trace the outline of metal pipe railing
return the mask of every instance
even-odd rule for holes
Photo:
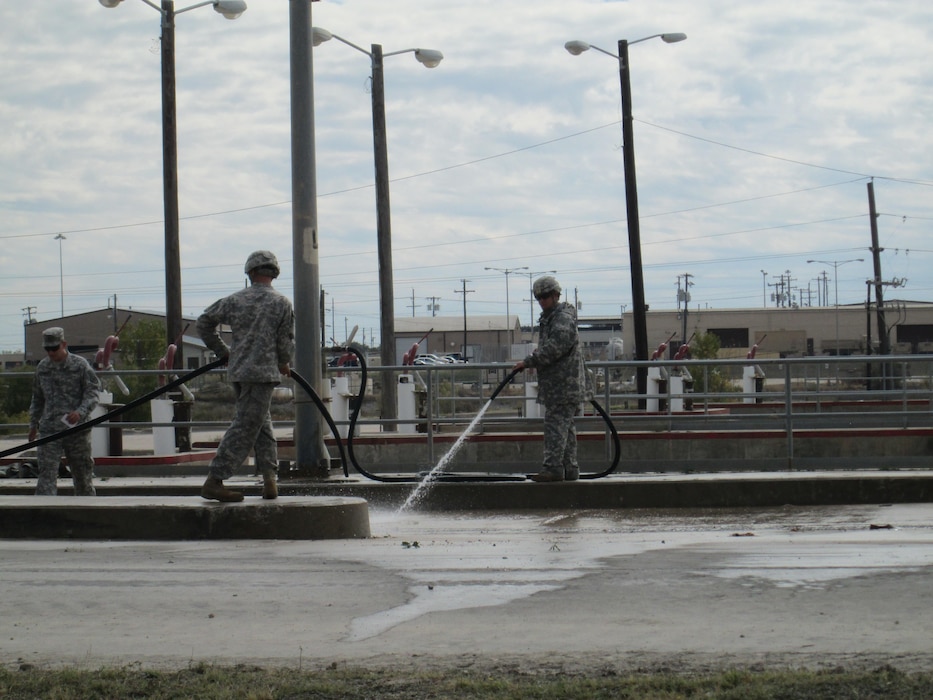
[[[626,361],[589,362],[588,367],[595,380],[595,395],[622,432],[711,430],[720,431],[776,430],[785,433],[787,466],[794,465],[795,434],[808,430],[933,428],[933,355],[911,355],[880,358],[876,356],[755,358],[753,362],[765,372],[760,391],[749,393],[742,389],[742,369],[753,361],[745,359]],[[414,421],[423,428],[430,459],[437,458],[436,431],[457,431],[476,414],[511,367],[507,363],[374,367],[371,374],[395,378],[400,372],[417,373],[424,382],[423,411]],[[634,378],[638,368],[652,365],[671,369],[682,366],[693,376],[693,390],[665,396],[665,410],[650,414],[636,408],[649,394],[636,393]],[[524,432],[540,430],[540,421],[523,416],[524,395],[505,390],[476,429]],[[227,420],[193,420],[182,423],[131,421],[118,424],[123,429],[181,426],[225,430]],[[362,430],[380,430],[412,421],[380,418],[372,406],[363,406],[358,424]],[[14,383],[32,381],[32,372],[0,372],[0,387],[6,395],[15,387],[22,393],[27,389]],[[218,369],[200,376],[189,385],[196,397],[208,384],[225,382],[224,370]],[[116,370],[123,378],[166,376],[163,370]],[[0,428],[8,437],[29,430],[26,423],[8,422]],[[671,399],[692,400],[692,410],[681,413],[673,411]],[[599,421],[588,416],[580,419],[581,430],[600,431]],[[339,372],[353,376],[360,367],[328,368],[326,376]],[[294,427],[288,417],[274,421],[277,428]],[[515,387],[534,378],[528,373],[515,379]],[[105,381],[112,372],[105,371],[99,374]],[[282,386],[292,388],[288,379]]]

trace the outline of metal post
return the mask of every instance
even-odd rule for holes
[[[391,214],[389,184],[383,62],[383,50],[380,44],[372,44],[372,107],[377,218],[377,245],[380,312],[380,358],[383,367],[395,365],[394,296],[391,231]],[[392,374],[386,371],[383,375],[381,398],[381,414],[383,419],[393,419],[397,417],[396,388]],[[393,431],[397,426],[387,423],[383,429]]]
[[[838,296],[838,261],[834,261],[834,304],[835,310],[834,314],[835,318],[835,330],[836,352],[836,357],[839,357],[840,353],[839,311]]]
[[[295,368],[320,394],[322,381],[322,355],[317,333],[321,328],[320,300],[319,253],[317,221],[313,97],[313,69],[311,49],[311,0],[289,0],[291,97],[292,223],[294,292],[296,323],[296,347]],[[309,398],[296,399],[295,448],[298,469],[325,476],[329,461],[324,450],[319,411]]]
[[[177,168],[177,135],[175,69],[175,13],[173,0],[162,0],[161,6],[162,24],[161,49],[163,141],[163,174],[166,316],[166,330],[167,344],[178,343],[174,358],[174,366],[177,370],[183,367],[182,316],[182,303]]]
[[[462,278],[462,290],[454,290],[455,293],[459,294],[463,294],[463,344],[462,351],[463,359],[468,359],[467,340],[467,318],[466,295],[475,291],[476,290],[469,290],[465,287],[468,280]],[[476,362],[476,357],[472,359]]]
[[[67,239],[63,234],[60,233],[55,236],[54,240],[59,240],[60,264],[60,316],[64,318],[63,303],[63,252],[62,241]]]
[[[880,253],[884,250],[879,244],[879,237],[877,225],[877,216],[873,186],[873,182],[868,182],[867,187],[868,193],[874,278],[876,305],[877,327],[880,346],[880,355],[890,355],[890,340],[885,319]]]
[[[630,268],[633,305],[633,328],[635,343],[635,360],[648,361],[648,348],[645,295],[640,240],[640,227],[638,209],[634,145],[632,104],[628,49],[628,41],[623,39],[618,41],[620,79],[622,98],[622,122],[624,169]],[[637,391],[640,396],[639,403],[640,409],[645,407],[645,396],[647,392],[647,366],[639,366],[636,371]]]

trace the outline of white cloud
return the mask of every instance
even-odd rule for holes
[[[924,0],[826,0],[752,3],[630,0],[626,2],[481,0],[467,4],[410,0],[313,3],[313,22],[364,48],[380,42],[386,52],[416,47],[441,49],[446,60],[428,71],[407,54],[385,58],[397,315],[410,315],[411,297],[441,296],[441,314],[460,314],[459,280],[470,279],[470,313],[504,313],[503,277],[484,266],[556,269],[565,288],[577,290],[587,314],[614,314],[631,303],[621,148],[619,74],[614,61],[594,51],[573,58],[561,47],[568,39],[582,39],[613,52],[619,39],[683,30],[689,40],[669,46],[655,40],[630,47],[646,297],[652,308],[673,308],[677,274],[692,273],[695,305],[757,306],[764,269],[775,274],[792,269],[803,289],[820,271],[806,259],[867,259],[839,269],[840,302],[859,301],[871,272],[865,175],[921,181],[921,185],[876,178],[884,277],[910,277],[903,297],[928,299],[933,288],[928,257],[932,71],[927,46],[933,15]],[[91,1],[51,0],[0,6],[0,52],[5,67],[0,102],[0,255],[0,349],[22,346],[22,308],[35,307],[40,322],[59,315],[58,232],[62,231],[66,314],[99,308],[115,293],[121,304],[158,311],[164,308],[159,17],[152,9],[131,0],[110,11]],[[184,311],[189,315],[242,284],[242,260],[255,247],[272,247],[291,268],[288,12],[286,3],[254,0],[242,18],[230,23],[205,7],[176,17],[177,109]],[[378,329],[369,58],[333,40],[314,50],[321,279],[336,322]],[[527,278],[516,275],[510,285],[512,309],[527,316]],[[289,293],[292,275],[285,273],[280,286]]]

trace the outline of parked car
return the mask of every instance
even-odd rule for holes
[[[456,352],[458,353],[450,353],[445,356],[448,361],[455,364],[467,363],[467,360],[463,357],[462,353]]]
[[[327,363],[329,367],[336,367],[340,366],[355,367],[359,366],[359,362],[355,356],[348,359],[341,364],[340,360],[343,358],[339,357],[334,357],[329,359]]]
[[[449,362],[442,358],[434,354],[420,354],[415,357],[413,364],[416,365],[440,365],[449,364]]]

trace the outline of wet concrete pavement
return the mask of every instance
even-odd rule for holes
[[[464,512],[408,511],[371,507],[371,538],[356,540],[126,541],[0,540],[0,652],[5,663],[75,664],[85,667],[130,663],[178,667],[195,661],[303,666],[391,663],[464,667],[490,659],[503,663],[547,663],[568,668],[722,663],[828,666],[862,660],[933,671],[933,610],[928,603],[933,570],[933,503],[726,509],[576,509]]]

